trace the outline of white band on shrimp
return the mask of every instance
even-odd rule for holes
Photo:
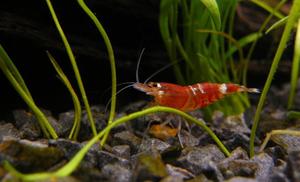
[[[189,86],[190,90],[192,91],[193,95],[196,95],[195,89],[190,85]]]
[[[162,87],[160,83],[156,83],[158,88],[161,88]]]
[[[220,93],[224,94],[227,93],[227,85],[224,83],[220,85],[219,88]]]
[[[203,95],[205,92],[202,87],[202,85],[198,83],[197,85],[198,87],[198,89]]]

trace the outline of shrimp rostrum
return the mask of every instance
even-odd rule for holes
[[[137,83],[133,84],[134,88],[154,97],[154,104],[162,106],[170,107],[181,110],[186,112],[195,110],[201,108],[205,107],[221,99],[225,96],[236,93],[241,92],[259,93],[259,90],[255,88],[247,88],[247,87],[231,83],[221,83],[223,84],[215,83],[199,83],[191,85],[185,86],[174,84],[162,82],[150,82],[148,83]]]

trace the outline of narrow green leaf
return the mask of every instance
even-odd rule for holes
[[[262,37],[263,34],[261,33],[254,33],[250,34],[246,36],[245,36],[237,41],[241,48],[242,47],[243,47],[250,43],[255,41],[261,37]],[[236,46],[231,46],[227,52],[226,51],[225,57],[227,58],[234,54],[238,49],[238,47]]]
[[[79,134],[81,115],[81,107],[80,102],[77,95],[72,86],[66,75],[65,75],[63,71],[52,55],[47,51],[47,55],[56,71],[58,74],[64,85],[65,85],[69,92],[72,98],[74,107],[74,119],[73,126],[69,135],[69,139],[71,139],[76,140],[77,138],[78,132]]]
[[[298,111],[289,111],[287,114],[288,119],[299,119],[300,117],[300,112]]]
[[[254,143],[256,135],[257,128],[259,124],[260,116],[262,110],[264,105],[267,94],[269,90],[274,76],[278,66],[278,64],[282,56],[284,49],[285,51],[286,44],[289,39],[290,35],[291,37],[291,32],[295,23],[297,22],[299,18],[300,6],[300,1],[293,1],[293,3],[292,7],[290,11],[289,17],[284,29],[282,36],[272,63],[269,73],[260,97],[255,114],[252,127],[251,129],[250,140],[250,156],[253,157],[255,153],[254,148]]]
[[[300,56],[300,21],[298,21],[298,25],[296,35],[294,46],[294,51],[292,67],[291,78],[290,85],[291,83],[291,86],[288,101],[288,109],[291,109],[293,105],[295,97],[296,92],[297,84],[299,77]]]
[[[215,0],[200,0],[210,13],[213,19],[214,23],[215,26],[217,31],[221,31],[221,17],[217,1]]]
[[[94,135],[98,134],[97,133],[95,124],[90,107],[90,105],[86,94],[81,76],[79,70],[78,66],[76,62],[75,57],[72,51],[72,49],[65,35],[57,17],[53,7],[50,0],[46,0],[47,5],[50,12],[53,20],[59,33],[63,43],[65,47],[70,61],[76,78],[77,82],[81,95],[85,108],[87,112],[88,118],[90,123],[91,129]]]
[[[31,100],[33,100],[29,90],[28,89],[25,83],[25,82],[22,77],[15,65],[2,46],[1,44],[0,47],[0,57],[2,57],[2,58],[5,63],[5,64],[10,71],[14,76],[14,77],[26,93],[28,96],[29,98],[30,96]]]
[[[22,78],[17,69],[14,65],[12,61],[7,54],[3,47],[0,44],[0,68],[9,81],[24,101],[33,112],[37,118],[43,132],[46,136],[46,137],[50,138],[50,136],[55,139],[58,138],[58,137],[55,131],[48,121],[47,117],[43,114],[43,113],[36,105],[33,99],[30,94],[29,90],[28,90],[24,80]]]
[[[255,4],[264,9],[270,13],[275,15],[276,17],[280,19],[284,18],[284,15],[279,12],[279,11],[274,9],[265,2],[261,0],[251,0],[251,2]]]
[[[271,31],[285,25],[287,21],[289,16],[287,16],[283,18],[274,23],[271,27],[270,27],[264,32],[267,34]]]
[[[116,70],[114,54],[113,50],[112,45],[108,36],[104,28],[98,19],[95,15],[89,8],[85,3],[84,0],[77,0],[77,1],[80,6],[93,22],[100,33],[103,39],[106,46],[107,51],[110,63],[111,73],[111,84],[112,82],[111,89],[111,97],[110,112],[109,116],[108,123],[112,123],[114,119],[115,115],[116,105],[116,97],[117,81]],[[107,137],[108,137],[109,131],[108,131],[103,138],[101,142],[101,145],[104,145],[105,142]]]

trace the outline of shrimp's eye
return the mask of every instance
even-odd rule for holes
[[[161,85],[158,83],[154,82],[150,82],[148,85],[150,86],[148,87],[161,88]]]

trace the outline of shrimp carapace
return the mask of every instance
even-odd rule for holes
[[[165,106],[175,108],[184,111],[192,111],[197,109],[202,108],[219,100],[223,98],[224,96],[239,92],[259,93],[259,90],[255,88],[249,88],[237,84],[227,83],[221,83],[223,84],[215,83],[199,83],[191,85],[185,86],[170,83],[160,82],[150,82],[145,84],[141,83],[137,83],[133,84],[134,88],[146,93],[146,94],[154,96],[154,103],[161,106]]]

